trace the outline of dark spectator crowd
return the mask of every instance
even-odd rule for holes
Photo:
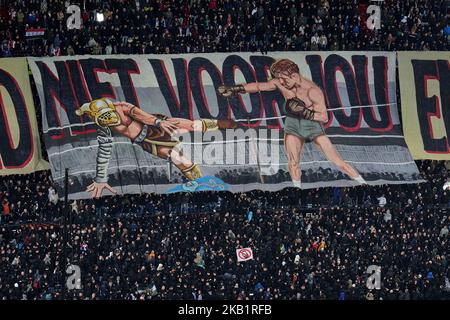
[[[2,0],[0,8],[0,56],[47,56],[91,54],[123,54],[220,52],[259,51],[265,53],[269,51],[312,50],[448,50],[450,33],[448,0],[387,0],[383,1],[339,0],[257,0],[253,1],[231,0],[75,0]],[[381,6],[380,30],[367,28],[367,6],[375,3]],[[67,21],[73,13],[66,13],[68,5],[78,5],[80,9],[81,28],[68,30]],[[26,36],[26,30],[44,27],[45,33],[40,36]]]
[[[449,177],[450,161],[416,161],[425,183],[302,190],[290,188],[277,192],[254,191],[245,193],[218,192],[124,195],[98,199],[69,201],[69,216],[64,215],[64,203],[57,193],[49,171],[0,177],[0,299],[168,299],[251,299],[364,299],[371,300],[450,299],[450,191],[442,188]],[[90,54],[169,53],[307,50],[448,50],[450,35],[448,1],[421,0],[381,1],[381,30],[371,30],[366,27],[366,7],[373,2],[350,0],[261,0],[249,1],[227,0],[97,0],[75,1],[41,0],[0,0],[0,57]],[[66,291],[66,262],[81,267],[81,287]],[[67,7],[71,4],[80,5],[81,30],[67,30]],[[381,271],[381,289],[367,287],[369,266],[379,266]],[[242,247],[253,248],[254,260],[237,263],[235,250]],[[26,36],[26,30],[45,28],[44,35]]]
[[[65,299],[243,299],[384,299],[450,299],[450,235],[450,193],[442,188],[448,177],[450,163],[441,161],[422,161],[417,164],[426,183],[412,184],[302,190],[287,188],[278,192],[255,191],[246,193],[209,192],[162,195],[147,194],[119,196],[69,202],[69,216],[64,230],[64,204],[55,194],[49,173],[45,171],[25,176],[9,176],[0,178],[0,198],[2,202],[2,220],[0,227],[0,298],[5,299],[60,299],[67,280],[61,262],[65,257],[70,264],[79,265],[81,273],[81,289],[66,290]],[[367,268],[373,265],[381,267],[381,290],[367,288]],[[252,247],[255,259],[237,263],[235,250],[242,247]]]

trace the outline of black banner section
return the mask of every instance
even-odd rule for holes
[[[24,174],[49,168],[47,162],[42,159],[41,154],[41,148],[36,117],[31,89],[27,63],[25,58],[4,58],[0,60],[0,175],[19,174]]]
[[[1,69],[0,70],[0,87],[4,87],[11,99],[18,125],[19,135],[19,143],[15,147],[12,137],[12,132],[6,114],[6,105],[4,105],[2,97],[0,95],[0,107],[2,111],[0,114],[0,154],[2,162],[0,165],[0,169],[4,168],[11,169],[22,168],[27,165],[32,158],[33,154],[33,141],[31,124],[23,94],[19,85],[9,73]]]
[[[414,81],[416,90],[417,112],[420,126],[420,130],[424,146],[424,150],[429,153],[450,153],[450,147],[449,143],[450,131],[450,69],[449,62],[444,60],[438,60],[434,61],[428,60],[411,60],[414,73]],[[430,121],[430,116],[434,116],[438,118],[442,118],[444,122],[446,133],[446,137],[438,138],[434,137],[432,125]],[[430,97],[428,91],[428,81],[433,79],[439,81],[439,91],[441,100],[435,95]]]

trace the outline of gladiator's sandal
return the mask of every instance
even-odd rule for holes
[[[186,169],[181,170],[182,174],[189,180],[195,180],[202,177],[203,176],[201,171],[197,164],[192,164],[191,166]]]
[[[234,120],[230,119],[221,119],[217,120],[207,119],[201,119],[202,123],[202,132],[213,131],[221,129],[234,129],[237,127],[237,123]]]

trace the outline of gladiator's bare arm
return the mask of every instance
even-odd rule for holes
[[[155,122],[158,118],[154,116],[129,103],[125,102],[117,102],[113,104],[115,104],[116,108],[121,108],[124,114],[138,121],[148,125],[155,125]]]
[[[313,108],[315,112],[314,117],[312,120],[321,122],[326,123],[328,120],[328,115],[326,106],[325,99],[323,92],[317,87],[309,88],[308,95],[313,104]]]
[[[174,119],[170,119],[162,120],[155,116],[146,112],[135,106],[129,103],[125,102],[120,102],[116,104],[116,108],[118,107],[122,108],[124,114],[135,120],[147,125],[156,126],[162,128],[167,134],[171,135],[175,134],[177,130],[181,128],[178,120]]]

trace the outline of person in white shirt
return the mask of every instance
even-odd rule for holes
[[[105,49],[105,54],[107,55],[111,55],[112,53],[112,48],[111,44],[108,44]]]
[[[49,201],[55,205],[56,205],[59,199],[57,194],[54,188],[52,187],[50,187],[48,191],[48,197]]]
[[[446,190],[450,190],[450,180],[446,182],[443,186],[443,190],[445,191]]]
[[[326,49],[328,41],[327,42],[327,38],[324,34],[320,37],[319,41],[319,45],[320,49],[324,50],[325,49]]]
[[[319,37],[317,33],[315,33],[314,36],[311,37],[311,44],[318,44],[319,42]]]

